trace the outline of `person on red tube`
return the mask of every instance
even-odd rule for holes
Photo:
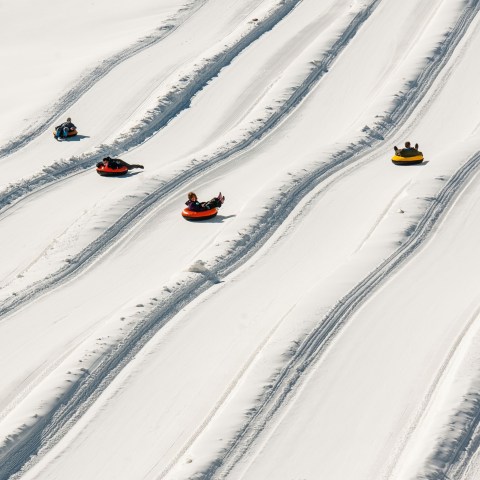
[[[144,169],[144,165],[134,164],[129,164],[123,160],[119,159],[112,159],[112,158],[108,156],[104,158],[103,158],[102,162],[98,162],[96,165],[98,169],[99,168],[103,166],[105,166],[113,170],[116,170],[122,167],[127,167],[128,171],[129,170],[136,168]]]

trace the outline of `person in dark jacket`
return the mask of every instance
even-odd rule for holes
[[[129,164],[123,160],[119,159],[112,159],[112,158],[108,156],[104,158],[103,158],[102,162],[97,163],[97,167],[106,166],[114,170],[118,169],[122,167],[127,167],[128,171],[129,170],[136,168],[144,169],[144,165],[134,164]]]
[[[221,193],[216,197],[212,198],[209,202],[199,202],[197,196],[194,192],[188,192],[188,199],[186,203],[189,210],[196,211],[202,211],[209,210],[213,208],[220,208],[224,202],[225,198]]]
[[[72,122],[70,117],[68,117],[66,122],[64,122],[55,128],[56,132],[55,138],[58,139],[67,137],[69,132],[76,130],[76,127]]]
[[[398,149],[397,146],[394,146],[394,150],[396,155],[406,157],[410,157],[415,156],[420,154],[419,149],[418,151],[419,146],[417,142],[414,147],[412,147],[410,142],[408,141],[406,142],[405,143],[405,147],[401,149]]]

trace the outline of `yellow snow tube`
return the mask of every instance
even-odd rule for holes
[[[411,165],[418,164],[423,162],[424,158],[423,154],[419,153],[421,154],[409,157],[405,157],[398,155],[394,155],[392,158],[392,162],[397,165]]]

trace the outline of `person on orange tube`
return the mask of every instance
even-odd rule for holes
[[[68,117],[66,121],[59,125],[55,127],[55,138],[58,140],[62,138],[66,138],[70,132],[76,131],[76,127],[72,122],[70,117]]]
[[[188,192],[188,199],[186,203],[189,210],[198,212],[208,210],[215,208],[220,208],[224,202],[225,198],[220,192],[218,196],[206,202],[199,202],[197,196],[194,192]]]

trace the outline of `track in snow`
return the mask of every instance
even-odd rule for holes
[[[184,284],[165,302],[148,316],[144,321],[120,346],[101,362],[95,370],[86,375],[71,389],[54,410],[6,451],[0,452],[1,457],[0,478],[7,478],[25,465],[29,458],[41,449],[47,449],[58,440],[100,394],[116,375],[157,331],[182,308],[193,299],[192,291],[204,291],[209,288],[210,282],[202,277],[197,278]],[[351,147],[351,151],[338,153],[331,164],[322,167],[307,176],[289,190],[278,205],[260,219],[256,232],[235,248],[232,254],[220,260],[212,270],[219,277],[227,275],[246,262],[268,239],[287,217],[298,200],[335,172],[349,164],[367,148],[365,141]],[[102,236],[74,259],[75,265],[57,272],[57,278],[36,286],[24,294],[20,302],[11,304],[1,313],[4,315],[69,277],[79,272],[102,253],[106,245],[131,229],[139,215],[143,215],[184,183],[229,160],[235,151],[226,152],[213,157],[205,164],[197,166],[193,173],[184,172],[142,201],[129,212],[129,217],[116,223]],[[318,333],[310,343],[320,354],[323,345],[319,338],[329,339],[340,327],[343,321],[348,318],[359,303],[402,261],[414,252],[464,182],[477,166],[479,154],[468,163],[471,169],[464,166],[445,188],[450,187],[450,191],[444,190],[435,204],[438,208],[428,212],[422,225],[418,226],[415,234],[399,250],[389,265],[380,266],[375,277],[370,277],[356,287],[347,298],[350,305],[338,305],[327,332]],[[408,94],[408,102],[399,101],[386,119],[366,132],[369,149],[373,141],[378,143],[397,130],[393,118],[401,124],[408,117],[424,96],[454,50],[479,8],[477,4],[467,10],[446,38],[442,49],[426,66],[419,78],[426,77],[426,83],[413,82]],[[251,444],[242,440],[247,437],[242,434],[226,456],[208,470],[212,475],[221,474],[220,468],[231,468]],[[281,405],[272,400],[263,407],[268,419],[271,411],[275,412]],[[317,68],[318,77],[303,84],[304,97],[323,73]],[[257,132],[250,137],[242,148],[246,148],[268,131],[266,127],[262,132]],[[338,45],[337,55],[353,36],[356,30],[348,33],[343,42]],[[275,391],[280,394],[286,383],[280,379]],[[284,116],[299,103],[300,98],[292,101]],[[295,356],[301,364],[301,353],[306,347],[302,346]],[[260,431],[250,421],[253,431]],[[368,13],[360,22],[357,27],[368,17]],[[377,5],[378,1],[372,3],[372,8]],[[288,379],[287,371],[284,378]]]
[[[0,311],[0,318],[10,313],[76,275],[100,257],[104,251],[128,232],[151,210],[158,207],[162,202],[192,180],[232,160],[233,156],[248,148],[264,136],[291,112],[319,81],[328,68],[348,44],[381,0],[374,0],[371,5],[356,15],[348,27],[324,57],[278,111],[270,117],[269,121],[243,141],[211,157],[200,164],[191,165],[169,181],[164,183],[158,188],[128,211],[116,222],[78,254],[64,267],[43,280],[35,283],[3,302]],[[321,182],[351,163],[360,155],[396,132],[422,100],[450,57],[480,8],[479,3],[475,4],[466,9],[415,80],[411,81],[409,90],[401,94],[391,112],[387,113],[382,120],[371,128],[365,128],[365,139],[334,155],[331,163],[322,166],[304,176],[273,206],[259,220],[258,225],[248,236],[249,240],[236,247],[240,255],[233,255],[225,262],[227,266],[221,267],[223,276],[236,269],[257,251],[289,215],[297,203]]]
[[[117,139],[108,145],[99,145],[94,151],[70,158],[47,167],[42,172],[6,188],[0,195],[0,212],[13,203],[46,186],[67,178],[79,172],[91,169],[93,165],[108,154],[113,157],[118,156],[133,148],[138,146],[167,125],[178,114],[189,107],[194,96],[199,92],[245,49],[286,17],[302,0],[286,0],[271,12],[269,16],[255,24],[242,38],[217,53],[212,57],[205,59],[204,63],[191,72],[189,78],[185,78],[182,84],[174,88],[166,95],[158,99],[157,106],[153,109],[134,127],[125,135]],[[164,38],[165,33],[141,48],[132,47],[128,54],[117,61],[112,60],[108,67],[98,73],[104,76],[117,64],[144,49],[151,46]],[[65,109],[87,91],[95,83],[93,78],[88,81],[88,85],[81,84],[78,88],[78,94],[71,95],[72,100],[66,101],[62,108]],[[48,120],[42,128],[34,133],[39,134],[50,124],[52,119]],[[5,154],[9,154],[19,148],[11,146]]]
[[[273,381],[263,398],[255,408],[251,417],[237,434],[223,454],[212,463],[201,475],[201,479],[215,479],[226,478],[231,470],[238,464],[280,410],[294,395],[306,373],[319,359],[327,347],[363,302],[418,250],[428,238],[458,194],[480,167],[480,152],[476,152],[450,179],[435,199],[408,239],[388,258],[338,302],[336,306],[323,318],[321,324],[310,333],[294,353],[287,364]],[[466,432],[465,438],[460,439],[457,446],[461,447],[470,440],[471,432]],[[477,427],[480,415],[480,406],[472,420],[473,427]],[[451,455],[451,462],[455,461],[456,455]]]
[[[19,136],[10,141],[0,149],[0,159],[6,156],[10,155],[24,147],[47,129],[51,129],[52,122],[63,112],[69,108],[77,101],[100,80],[116,67],[123,62],[144,50],[160,42],[174,31],[199,10],[208,0],[199,0],[197,1],[191,1],[189,7],[175,18],[166,20],[166,24],[157,28],[155,32],[141,39],[131,46],[125,49],[105,60],[91,71],[83,76],[80,81],[65,94],[60,99],[51,109],[46,112],[46,116],[35,125],[27,129]]]
[[[128,211],[106,231],[77,255],[64,267],[42,281],[36,282],[13,297],[5,300],[0,308],[0,318],[31,301],[80,272],[94,261],[108,248],[130,230],[152,209],[157,208],[160,203],[194,179],[232,160],[234,156],[251,146],[271,130],[293,110],[327,72],[329,67],[348,44],[381,0],[374,0],[372,4],[356,15],[349,25],[322,60],[316,64],[312,71],[302,83],[270,118],[267,122],[242,141],[207,159],[201,163],[190,165],[170,181],[164,183]],[[69,167],[56,171],[52,171],[41,178],[26,180],[30,192],[42,188],[59,176],[74,174]],[[213,75],[209,74],[201,78],[191,94],[182,93],[174,110],[176,116],[182,103],[191,101],[193,94],[198,92]],[[269,29],[287,14],[297,2],[290,2],[289,6],[274,14],[269,20],[267,25]],[[209,71],[217,72],[226,65],[225,60],[213,63]],[[235,56],[254,40],[243,41],[235,49]],[[328,166],[320,171],[320,176],[343,163],[342,159],[335,161],[338,165]],[[0,208],[8,204],[12,197],[8,193],[0,202]],[[170,119],[165,112],[156,119],[161,123]],[[10,193],[14,196],[24,191],[23,187],[17,187]],[[311,189],[314,182],[310,183],[304,190],[303,196]],[[278,220],[271,229],[272,233],[283,220]],[[234,53],[230,51],[227,64],[233,59]],[[313,172],[312,179],[318,181],[317,174]],[[264,237],[263,229],[259,237]],[[87,161],[89,169],[91,160]],[[137,135],[135,142],[140,140]],[[344,156],[349,159],[351,154]],[[283,219],[289,214],[289,209]],[[257,31],[254,38],[259,36]],[[149,131],[155,127],[150,126]]]

